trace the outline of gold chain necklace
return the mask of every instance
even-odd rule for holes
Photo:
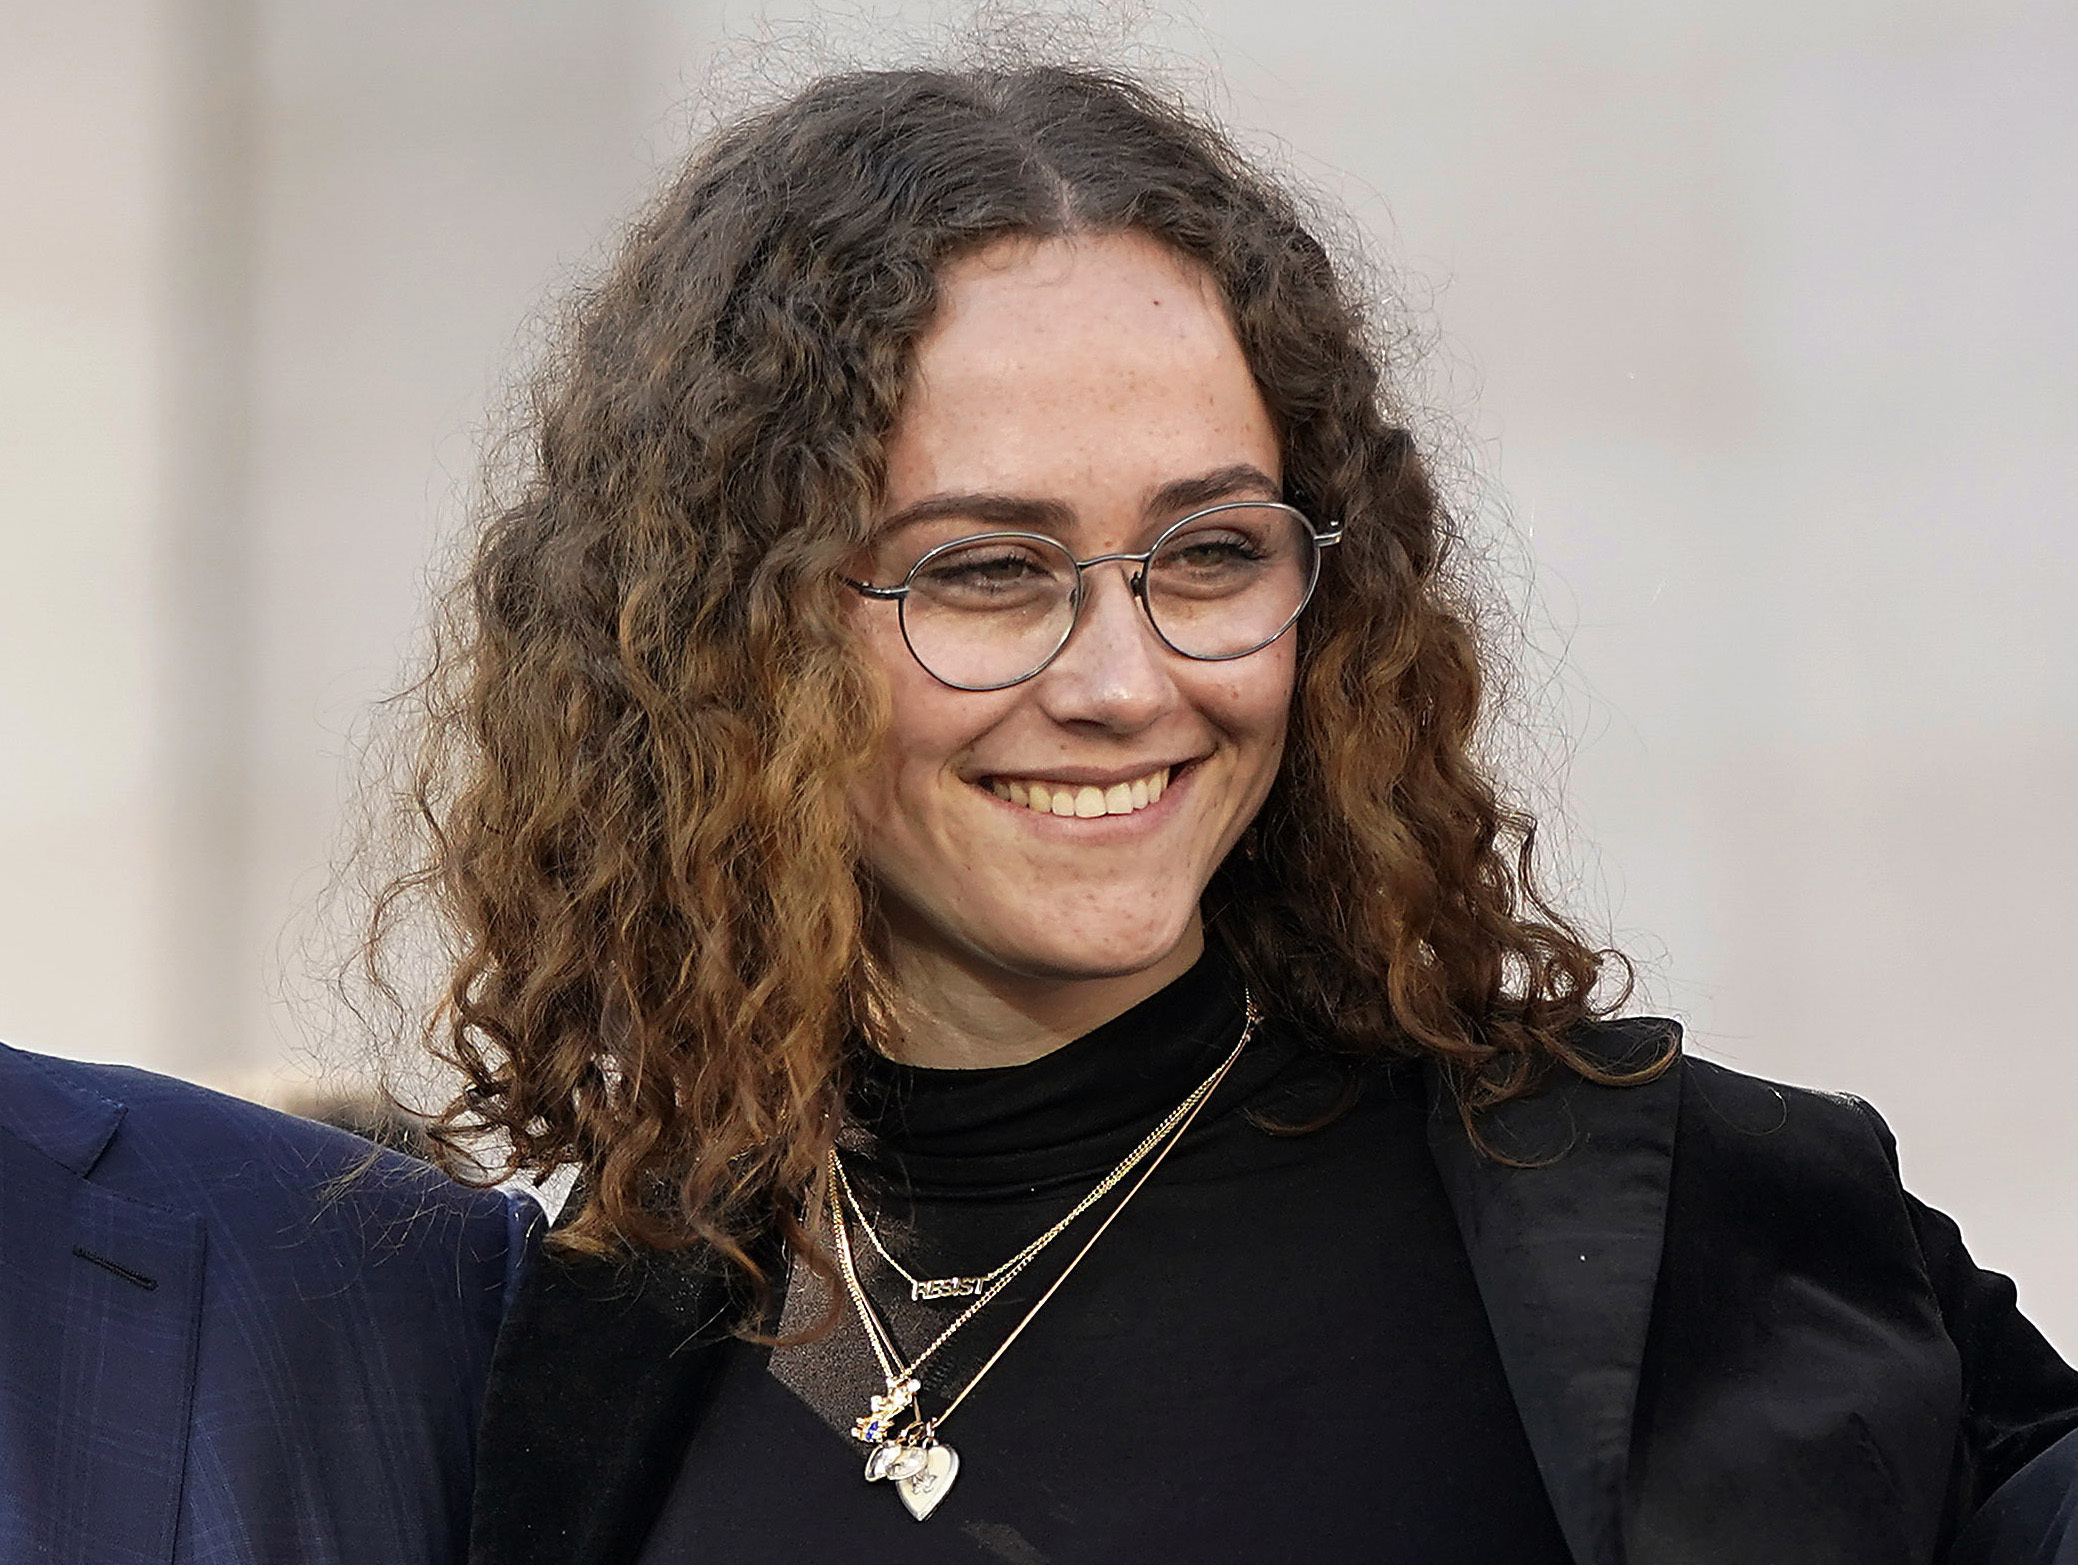
[[[891,1333],[879,1319],[858,1277],[844,1210],[839,1190],[842,1173],[833,1149],[828,1208],[839,1268],[865,1336],[883,1372],[886,1391],[870,1398],[870,1411],[855,1422],[853,1437],[871,1446],[863,1473],[868,1481],[893,1480],[900,1499],[916,1520],[926,1520],[948,1492],[959,1470],[959,1454],[936,1438],[937,1432],[998,1362],[1176,1146],[1251,1039],[1261,1016],[1244,990],[1245,1019],[1240,1038],[1224,1061],[1132,1156],[1135,1163],[1153,1153],[1145,1168],[1055,1279],[939,1414],[926,1420],[915,1400],[921,1388],[916,1372],[966,1324],[1001,1293],[1089,1202],[991,1274],[995,1278],[918,1356],[904,1363]],[[906,1410],[911,1421],[897,1433],[893,1425]],[[1129,1168],[1106,1177],[1113,1186]]]
[[[1202,1082],[1064,1216],[1003,1263],[982,1275],[924,1279],[914,1276],[886,1247],[856,1196],[836,1148],[830,1151],[830,1172],[854,1223],[883,1261],[909,1286],[912,1302],[978,1296],[1021,1269],[1115,1187],[1185,1119],[1218,1081],[1218,1072]]]

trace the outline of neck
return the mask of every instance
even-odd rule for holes
[[[1018,1065],[1042,1057],[1124,1013],[1189,970],[1204,950],[1203,926],[1194,918],[1183,941],[1155,963],[1132,973],[1091,977],[1034,976],[985,965],[942,948],[895,940],[892,954],[897,990],[897,1036],[887,1052],[904,1063],[936,1068],[971,1069]]]

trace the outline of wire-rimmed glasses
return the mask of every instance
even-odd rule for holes
[[[1162,643],[1185,658],[1224,662],[1262,650],[1289,629],[1309,600],[1318,579],[1321,551],[1341,541],[1341,527],[1316,528],[1299,510],[1279,502],[1227,501],[1188,514],[1167,527],[1148,549],[1078,559],[1057,538],[1031,531],[995,531],[959,538],[929,549],[910,566],[901,583],[888,587],[842,578],[867,598],[896,601],[904,640],[919,664],[937,681],[957,690],[984,692],[1008,688],[1042,672],[1068,643],[1087,597],[1085,571],[1111,562],[1134,565],[1127,583]]]

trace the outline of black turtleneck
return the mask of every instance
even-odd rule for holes
[[[815,1343],[772,1350],[735,1343],[715,1395],[699,1413],[679,1477],[641,1556],[643,1565],[1116,1562],[1341,1561],[1562,1565],[1568,1558],[1512,1402],[1454,1221],[1428,1154],[1420,1073],[1380,1063],[1348,1068],[1314,1043],[1262,1026],[1180,1144],[941,1432],[963,1464],[951,1491],[927,1522],[912,1521],[889,1484],[863,1480],[864,1449],[848,1431],[882,1381],[853,1315]],[[871,1058],[854,1095],[846,1164],[887,1248],[916,1276],[985,1273],[1059,1218],[1229,1054],[1243,1026],[1237,980],[1211,949],[1188,974],[1110,1023],[1033,1063],[995,1070],[935,1070]],[[942,1409],[1043,1292],[1132,1180],[1070,1229],[923,1369],[925,1411]],[[885,1264],[859,1243],[862,1280],[905,1351],[918,1350],[969,1301],[913,1303]],[[784,1327],[813,1324],[827,1299],[817,1278],[798,1268],[788,1285]]]

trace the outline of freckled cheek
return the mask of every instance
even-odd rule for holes
[[[1199,688],[1198,706],[1206,718],[1249,750],[1259,746],[1278,747],[1288,723],[1293,693],[1294,664],[1288,656],[1276,664],[1244,670],[1241,665],[1231,665],[1234,671]]]
[[[965,810],[978,802],[968,796],[976,790],[962,775],[963,760],[988,730],[990,713],[981,696],[946,691],[934,684],[929,691],[898,692],[883,770],[890,806],[903,828],[920,833],[957,829],[962,822],[972,822]]]

